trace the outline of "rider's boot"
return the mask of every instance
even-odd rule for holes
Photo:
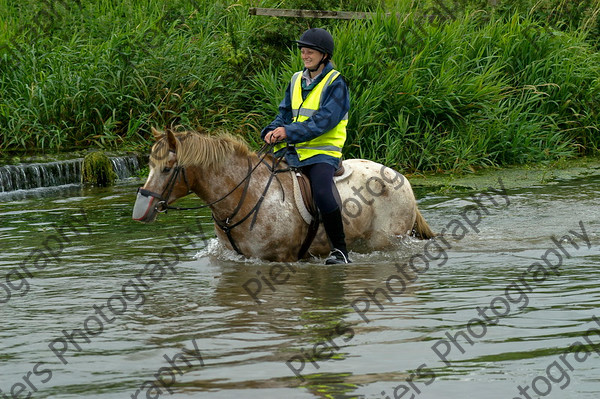
[[[343,226],[342,217],[340,208],[337,208],[336,210],[327,214],[323,214],[321,215],[324,227],[332,248],[331,252],[328,258],[326,259],[325,264],[342,264],[351,263],[346,246],[345,237]]]

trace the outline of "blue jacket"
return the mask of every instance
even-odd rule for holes
[[[335,127],[349,110],[350,106],[350,101],[348,88],[344,79],[340,76],[331,83],[325,90],[322,102],[318,111],[306,121],[292,123],[290,84],[289,82],[284,97],[279,106],[279,112],[275,120],[262,130],[261,135],[262,140],[271,131],[278,127],[283,126],[286,130],[287,137],[286,142],[292,144],[305,142],[319,136]],[[337,167],[339,162],[337,158],[322,154],[300,161],[295,151],[287,151],[286,160],[290,166],[300,167],[323,162]],[[303,85],[302,95],[305,99],[311,91],[333,67],[331,63],[327,63],[322,72],[312,84],[307,88]],[[286,151],[283,149],[278,152]]]

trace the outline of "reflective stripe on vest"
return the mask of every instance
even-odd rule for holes
[[[295,73],[292,77],[290,87],[290,95],[292,108],[293,122],[301,122],[306,120],[313,116],[318,110],[323,100],[325,89],[341,74],[335,70],[331,70],[311,91],[303,101],[302,96],[302,89],[301,78],[302,72]],[[296,150],[301,161],[316,155],[322,154],[329,155],[336,158],[341,158],[343,145],[346,139],[346,128],[348,121],[348,114],[346,113],[341,121],[334,128],[315,138],[309,141],[295,144]],[[285,147],[285,144],[281,144],[275,147],[275,151]]]

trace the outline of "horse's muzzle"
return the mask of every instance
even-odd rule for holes
[[[160,200],[160,196],[150,191],[140,188],[138,190],[136,200],[134,206],[132,215],[132,219],[143,222],[150,222],[154,220],[158,211],[160,211],[157,208],[162,201]]]

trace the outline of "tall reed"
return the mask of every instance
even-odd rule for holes
[[[351,2],[352,10],[379,10],[373,19],[348,21],[291,19],[248,16],[248,6],[295,8],[308,8],[302,0],[225,1],[167,0],[85,2],[49,20],[46,32],[32,22],[44,3],[27,0],[24,4],[0,1],[0,151],[57,150],[95,146],[110,148],[146,148],[150,139],[150,127],[177,125],[232,130],[258,146],[258,132],[274,117],[290,75],[302,65],[293,41],[309,26],[323,26],[331,30],[336,40],[335,63],[350,86],[352,100],[346,156],[368,158],[407,170],[443,170],[531,162],[598,151],[598,112],[600,101],[599,54],[593,34],[600,6],[582,10],[576,27],[560,22],[568,7],[563,1],[550,15],[546,6],[563,0],[545,0],[532,9],[524,0],[502,9],[482,9],[476,0],[451,19],[426,22],[422,16],[428,9],[408,1],[381,6],[383,1]],[[345,2],[323,1],[323,8],[342,9]],[[12,51],[2,48],[2,42],[13,42]]]

